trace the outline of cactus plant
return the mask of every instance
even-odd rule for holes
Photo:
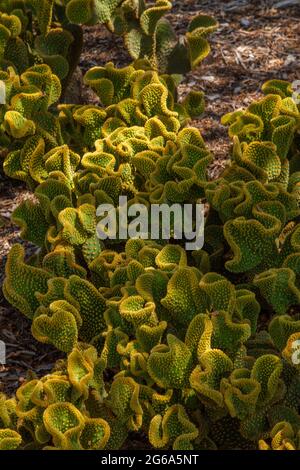
[[[11,65],[0,72],[9,99],[0,111],[2,138],[10,150],[3,164],[8,175],[26,181],[34,190],[34,198],[22,202],[14,211],[13,220],[21,229],[21,237],[40,248],[27,260],[23,246],[15,243],[8,256],[3,291],[7,300],[29,320],[33,337],[58,349],[63,356],[44,377],[29,376],[12,398],[0,394],[0,449],[90,450],[117,449],[129,444],[131,431],[147,437],[147,444],[158,449],[190,450],[213,449],[299,449],[300,355],[300,238],[299,155],[298,151],[299,107],[292,101],[290,84],[275,80],[263,85],[265,97],[244,109],[223,117],[234,143],[229,163],[218,179],[210,181],[206,170],[212,158],[198,129],[187,126],[191,118],[203,111],[203,94],[195,91],[178,103],[175,76],[159,73],[140,61],[118,70],[112,63],[89,70],[84,79],[99,96],[100,106],[63,104],[53,108],[61,93],[61,82],[48,64],[47,47],[63,57],[67,49],[58,48],[60,32],[51,28],[56,2],[30,2],[42,35],[35,42],[45,62],[18,73]],[[183,240],[178,240],[172,223],[168,241],[118,236],[104,241],[97,237],[96,227],[103,221],[97,209],[100,204],[110,204],[118,210],[119,196],[126,196],[130,205],[141,201],[147,208],[156,203],[174,204],[206,202],[204,247],[187,253]],[[78,23],[106,22],[110,27],[132,39],[131,46],[152,47],[164,32],[167,48],[171,30],[162,17],[171,5],[163,0],[148,8],[143,2],[89,2],[85,11],[81,0],[66,1],[66,14]],[[196,65],[207,49],[206,34],[216,26],[203,17],[193,20],[187,37],[191,64]],[[19,36],[21,26],[16,19],[1,15],[2,50],[6,47],[5,29]],[[159,51],[156,47],[147,58],[155,68],[161,67]],[[170,51],[163,66],[173,71]],[[128,31],[127,21],[134,16]]]

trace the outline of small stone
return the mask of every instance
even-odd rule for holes
[[[250,22],[247,18],[242,18],[240,22],[243,27],[247,28],[249,27],[251,23]]]
[[[202,78],[204,81],[213,82],[215,81],[216,77],[212,75],[204,75],[206,76],[202,76]]]

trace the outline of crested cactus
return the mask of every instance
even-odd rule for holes
[[[218,24],[213,18],[203,15],[196,16],[191,22],[185,37],[185,44],[178,40],[174,31],[171,25],[163,16],[172,9],[172,3],[167,0],[157,0],[155,4],[147,7],[147,4],[138,19],[133,13],[131,18],[124,4],[123,23],[129,22],[125,27],[125,43],[131,56],[135,59],[146,59],[154,69],[160,70],[170,73],[185,73],[198,66],[203,59],[210,53],[210,48],[207,37],[218,28]]]
[[[166,0],[155,0],[155,2],[123,0],[87,0],[68,0],[66,6],[66,16],[71,23],[80,24],[91,24],[100,23],[104,24],[113,32],[124,37],[124,41],[129,53],[134,60],[141,60],[155,70],[170,73],[185,73],[199,65],[210,52],[210,46],[206,38],[218,28],[218,22],[208,15],[198,15],[191,21],[186,34],[184,40],[178,39],[169,21],[163,17],[172,10],[172,1]]]
[[[30,140],[23,150],[30,177],[36,182],[35,201],[24,201],[15,211],[13,219],[22,228],[22,236],[42,248],[42,255],[27,263],[21,246],[13,247],[7,261],[4,294],[11,303],[30,319],[32,334],[39,341],[51,344],[68,356],[47,377],[27,382],[18,390],[15,403],[2,397],[0,416],[2,423],[1,448],[26,447],[29,430],[34,447],[49,449],[111,449],[120,447],[130,431],[146,431],[151,445],[157,448],[187,449],[222,448],[298,449],[300,383],[299,374],[299,314],[294,311],[300,301],[299,236],[299,198],[297,173],[292,165],[293,144],[282,154],[270,133],[262,140],[251,140],[235,134],[231,162],[217,181],[207,181],[206,168],[211,158],[197,129],[184,127],[193,98],[185,105],[176,103],[174,85],[166,76],[134,67],[117,70],[110,64],[87,72],[85,80],[98,92],[103,107],[61,106],[59,119],[63,135],[77,146],[78,154],[65,144],[46,151],[41,143],[39,151],[30,153]],[[193,203],[205,197],[209,205],[206,221],[204,247],[188,256],[180,243],[133,239],[100,241],[95,234],[99,218],[95,210],[101,202],[117,206],[120,195],[126,195],[130,201]],[[258,332],[261,311],[271,316],[266,329]],[[79,131],[84,141],[81,148],[72,136]],[[111,383],[105,382],[105,371],[114,371]],[[19,424],[18,418],[22,418],[26,432]]]
[[[39,63],[44,63],[49,65],[54,73],[58,75],[61,80],[69,78],[77,65],[82,47],[82,33],[79,26],[67,24],[64,19],[61,20],[65,27],[60,26],[56,10],[58,3],[56,0],[25,0],[16,4],[13,1],[7,2],[7,6],[0,7],[0,65],[5,69],[10,66],[13,66],[17,72],[22,73],[29,67]],[[35,21],[37,24],[35,28]]]
[[[35,181],[38,170],[42,165],[43,156],[46,151],[62,144],[63,140],[59,121],[49,108],[58,101],[62,90],[60,81],[57,76],[53,74],[49,66],[43,64],[34,66],[28,69],[20,76],[16,76],[11,68],[7,74],[7,102],[1,115],[1,131],[6,137],[9,143],[8,148],[13,149],[8,155],[4,163],[4,171],[9,176],[26,182],[31,186]]]
[[[4,163],[4,170],[8,176],[25,181],[32,187],[51,178],[62,180],[74,190],[74,184],[80,192],[86,192],[88,184],[97,182],[99,191],[103,183],[109,195],[108,187],[114,180],[120,188],[134,195],[138,188],[134,183],[136,170],[139,179],[150,180],[154,198],[167,198],[170,202],[183,201],[191,191],[195,196],[202,194],[208,165],[212,159],[199,132],[195,129],[181,129],[187,121],[203,110],[203,93],[193,93],[180,103],[176,102],[176,85],[172,77],[141,69],[136,65],[117,69],[110,63],[103,67],[95,67],[86,73],[85,80],[99,95],[102,106],[80,106],[58,105],[59,116],[49,112],[49,107],[59,99],[61,88],[58,79],[47,65],[40,65],[29,69],[19,77],[12,76],[9,80],[11,100],[3,117],[3,131],[8,138],[14,138],[26,143],[22,149],[10,151]],[[172,180],[173,171],[178,175],[178,183]],[[20,79],[22,88],[17,88]],[[162,169],[168,170],[163,176]]]
[[[119,449],[128,444],[130,432],[143,433],[153,448],[178,450],[229,449],[299,450],[300,354],[300,237],[299,156],[298,152],[299,108],[293,101],[290,84],[275,79],[262,86],[266,97],[242,110],[223,117],[234,143],[230,161],[219,178],[209,182],[207,168],[212,158],[198,129],[186,126],[192,118],[203,112],[204,98],[202,92],[192,92],[178,103],[176,76],[159,74],[157,70],[178,71],[175,59],[179,57],[185,70],[196,66],[209,51],[206,37],[217,25],[208,17],[198,16],[191,22],[185,45],[179,43],[164,17],[172,3],[160,0],[149,8],[145,3],[125,0],[85,2],[78,0],[67,1],[60,14],[77,24],[101,22],[119,34],[124,34],[133,55],[139,60],[141,50],[147,59],[118,70],[112,63],[89,70],[83,80],[99,95],[100,105],[57,104],[62,91],[61,78],[68,75],[72,30],[53,26],[59,20],[56,0],[25,0],[26,10],[14,11],[8,1],[0,17],[0,77],[4,82],[8,99],[0,112],[1,136],[9,151],[3,165],[8,176],[25,181],[34,191],[34,197],[19,204],[11,219],[21,228],[21,237],[40,248],[28,261],[23,246],[15,244],[8,255],[3,291],[5,298],[29,320],[33,337],[58,349],[63,357],[44,378],[29,376],[11,399],[0,393],[0,449],[90,450]],[[97,206],[110,203],[119,213],[119,196],[127,196],[129,206],[142,202],[146,208],[156,203],[184,205],[206,202],[204,247],[187,254],[171,222],[169,240],[151,240],[149,226],[145,239],[117,236],[100,241],[96,231],[104,220]],[[22,37],[27,7],[35,14],[39,36],[34,38],[34,47],[44,63],[24,65],[24,71],[14,68],[13,60],[8,64],[7,46]]]
[[[237,136],[241,142],[249,143],[258,141],[267,142],[272,142],[276,147],[277,155],[282,161],[289,157],[289,153],[296,133],[299,129],[300,125],[300,116],[298,107],[291,96],[290,86],[288,82],[280,82],[275,80],[271,80],[264,85],[262,89],[266,96],[256,102],[251,103],[246,110],[239,110],[225,115],[222,119],[223,124],[229,126],[229,133],[230,137]]]

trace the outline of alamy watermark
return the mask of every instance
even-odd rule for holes
[[[2,341],[0,339],[0,366],[6,364],[6,344]]]
[[[175,204],[171,205],[165,204],[151,204],[149,207],[143,204],[137,203],[128,205],[127,196],[121,196],[119,199],[119,204],[117,208],[110,204],[102,204],[97,209],[96,215],[101,218],[97,225],[97,235],[99,239],[104,240],[126,240],[129,238],[133,239],[168,240],[172,239],[185,241],[185,247],[187,251],[202,249],[204,242],[204,204]]]
[[[299,105],[300,103],[300,80],[296,80],[292,82],[292,89],[293,91],[292,98],[296,105]]]
[[[0,80],[0,105],[2,104],[6,104],[6,89],[4,81]]]
[[[299,365],[300,363],[300,339],[298,340],[293,341],[292,346],[293,354],[292,352],[291,360],[294,365]]]

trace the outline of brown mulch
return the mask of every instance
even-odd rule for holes
[[[24,382],[26,378],[33,378],[36,376],[43,376],[50,372],[56,360],[62,356],[58,351],[51,347],[37,342],[32,336],[30,330],[30,321],[28,320],[18,312],[0,300],[0,322],[1,340],[6,344],[6,366],[0,366],[0,392],[4,392],[11,396],[19,386]]]
[[[261,95],[260,88],[264,81],[273,78],[293,80],[300,79],[300,32],[299,27],[300,7],[289,7],[282,9],[272,8],[276,1],[240,0],[231,1],[199,0],[175,0],[172,13],[169,17],[178,34],[183,34],[191,18],[199,11],[214,16],[220,23],[219,31],[210,39],[212,52],[199,69],[188,74],[180,86],[180,93],[182,97],[191,89],[205,90],[207,106],[204,116],[191,124],[200,129],[207,144],[215,156],[215,160],[210,170],[211,177],[216,177],[224,166],[230,152],[230,143],[226,130],[220,123],[221,116],[230,111],[246,106]],[[7,365],[0,370],[0,388],[11,394],[25,378],[28,370],[33,370],[40,376],[48,372],[59,355],[55,349],[36,342],[32,337],[30,331],[30,322],[8,305],[0,290],[0,339],[7,343]],[[111,60],[118,66],[123,66],[129,63],[130,59],[123,45],[122,39],[113,36],[102,26],[85,27],[84,48],[80,66],[83,72],[96,65],[103,65]],[[10,247],[17,242],[21,242],[18,229],[10,222],[10,216],[15,206],[31,195],[22,185],[2,179],[0,173],[0,287],[3,280],[5,260]],[[80,91],[84,100],[96,101],[94,95],[80,84]],[[25,244],[28,255],[34,248],[29,244]],[[74,89],[78,96],[78,88]]]

